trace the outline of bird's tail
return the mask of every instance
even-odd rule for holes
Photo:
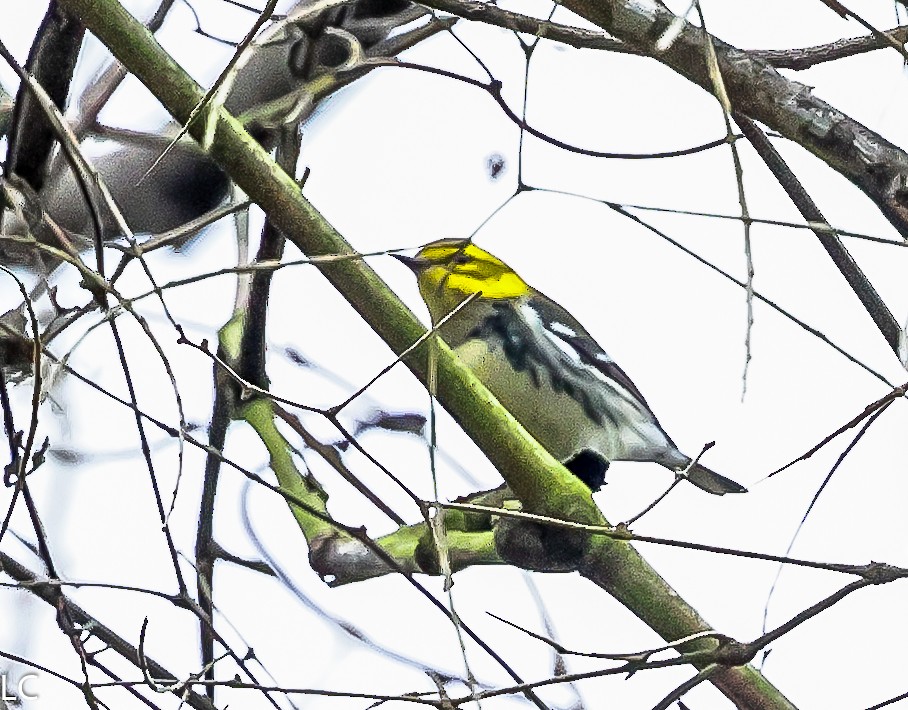
[[[723,495],[727,493],[746,493],[747,489],[734,481],[723,476],[696,462],[687,473],[688,480],[699,488],[710,493],[717,495]]]

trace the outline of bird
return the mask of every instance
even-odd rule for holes
[[[416,275],[419,291],[435,324],[450,316],[439,328],[441,337],[517,420],[549,452],[595,492],[603,486],[606,471],[611,461],[642,461],[658,463],[703,490],[716,495],[747,492],[745,487],[691,459],[673,442],[634,383],[578,321],[565,308],[530,285],[500,259],[466,239],[443,239],[424,245],[414,257],[392,254]],[[468,297],[473,299],[451,315]]]

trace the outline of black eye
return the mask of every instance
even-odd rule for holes
[[[459,252],[452,257],[452,263],[456,265],[464,265],[469,263],[470,259],[465,253]]]

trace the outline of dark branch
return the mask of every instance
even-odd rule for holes
[[[901,328],[871,283],[833,230],[811,226],[819,241],[861,302],[893,350],[897,355],[901,336]],[[737,113],[733,115],[736,122],[806,221],[811,225],[829,224],[823,214],[803,186],[765,134],[747,117]]]
[[[580,28],[533,17],[501,8],[491,3],[477,0],[423,0],[420,4],[464,19],[478,21],[557,42],[576,48],[601,50],[647,57],[647,51],[617,39],[604,32]],[[862,54],[891,46],[891,40],[901,44],[908,40],[908,26],[900,26],[879,34],[843,39],[820,45],[782,50],[748,50],[748,54],[777,68],[803,70],[819,64]]]
[[[55,608],[62,608],[74,623],[91,629],[92,634],[121,656],[139,668],[139,656],[137,648],[118,635],[63,595],[56,584],[41,585],[40,580],[35,574],[4,553],[0,552],[0,565],[5,573],[18,582],[25,583],[28,591]],[[184,690],[179,696],[189,706],[198,710],[215,710],[214,706],[204,697],[190,690]],[[154,678],[178,680],[175,675],[156,662],[146,657],[146,666]]]
[[[32,45],[25,68],[43,87],[59,109],[64,108],[85,28],[78,19],[73,17],[52,0]],[[56,135],[39,102],[23,81],[17,93],[13,113],[5,171],[5,175],[18,174],[34,189],[39,191],[45,180],[48,161],[55,141]]]
[[[706,59],[708,40],[713,45],[732,108],[802,146],[849,180],[867,195],[903,236],[908,237],[908,153],[811,93],[811,87],[787,78],[767,63],[706,33],[698,27],[685,23],[676,39],[663,52],[656,46],[666,31],[679,19],[662,6],[650,8],[628,0],[565,0],[564,6],[661,62],[710,93],[714,89]]]

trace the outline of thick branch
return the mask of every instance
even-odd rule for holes
[[[470,513],[445,509],[445,526],[450,565],[453,572],[477,565],[506,564],[498,554],[493,533],[492,515],[485,513]],[[335,536],[310,554],[310,561],[320,576],[330,575],[330,586],[340,586],[361,581],[393,572],[368,546],[358,541]],[[443,574],[437,558],[437,550],[431,531],[425,521],[413,525],[403,526],[394,532],[379,538],[375,542],[409,571],[435,575]],[[476,493],[457,500],[461,502],[497,508],[503,506],[504,501],[516,499],[514,494],[504,485],[492,490]]]
[[[466,19],[481,22],[559,42],[576,48],[593,49],[636,55],[648,55],[645,50],[612,37],[606,33],[562,24],[503,9],[489,2],[478,0],[421,0],[421,5]],[[819,64],[862,54],[891,46],[885,36],[903,44],[908,38],[908,26],[900,26],[884,32],[882,37],[872,35],[841,39],[827,44],[782,50],[748,50],[748,54],[777,68],[803,70]]]

